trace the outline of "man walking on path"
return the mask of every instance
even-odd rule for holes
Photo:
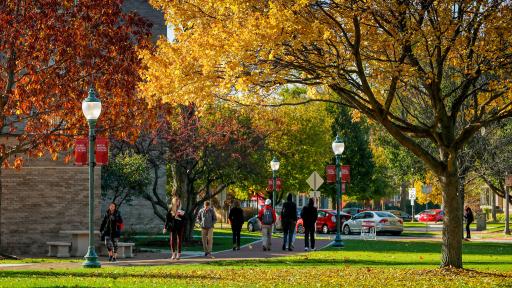
[[[240,202],[236,200],[233,202],[234,206],[230,211],[228,216],[231,226],[233,237],[233,251],[238,250],[240,250],[240,236],[242,227],[244,222],[244,218],[243,211],[240,207]]]
[[[258,214],[258,218],[262,224],[262,239],[263,251],[270,251],[271,249],[272,226],[276,220],[276,215],[275,210],[271,207],[272,202],[270,199],[266,199],[264,208],[260,209]]]
[[[465,210],[464,217],[466,221],[466,240],[471,239],[470,228],[471,223],[474,221],[474,216],[472,211],[470,207],[466,205]]]
[[[287,202],[284,203],[282,208],[281,215],[281,220],[283,231],[283,243],[282,250],[288,249],[288,251],[292,251],[293,236],[297,220],[297,205],[292,200],[292,195],[288,194],[287,198]]]
[[[303,219],[303,223],[305,231],[305,251],[311,250],[315,250],[315,232],[316,228],[315,225],[318,216],[316,207],[314,207],[314,199],[310,197],[308,205],[303,208],[301,212],[301,218]]]
[[[213,229],[215,222],[216,224],[217,218],[214,209],[210,205],[210,201],[205,201],[204,206],[198,213],[198,217],[201,228],[201,232],[203,248],[205,253],[205,257],[209,256],[213,258],[212,254],[211,256],[213,241]]]

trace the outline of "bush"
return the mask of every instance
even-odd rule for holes
[[[244,221],[248,221],[248,220],[258,214],[258,209],[253,207],[244,207],[246,208],[242,208],[244,215]]]
[[[497,214],[497,218],[498,222],[505,222],[505,214],[503,213],[501,214]],[[512,213],[510,213],[509,216],[509,221],[512,222]]]

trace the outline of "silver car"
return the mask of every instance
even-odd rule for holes
[[[364,223],[369,224],[373,224],[376,228],[376,232],[381,233],[389,233],[396,236],[400,235],[403,231],[403,220],[388,212],[380,211],[366,211],[354,215],[351,219],[344,222],[342,230],[343,234],[347,235],[353,233],[360,233]]]

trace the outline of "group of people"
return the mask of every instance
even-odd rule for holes
[[[282,250],[293,251],[294,247],[295,234],[298,217],[297,213],[298,211],[296,203],[292,199],[292,195],[288,193],[287,200],[283,205],[281,212],[281,224],[283,232],[283,239]],[[265,202],[265,206],[258,211],[258,218],[262,225],[262,245],[263,251],[270,251],[272,242],[272,231],[277,219],[275,210],[272,207],[272,201],[268,198]],[[314,205],[314,199],[310,197],[308,204],[304,206],[301,212],[301,217],[303,222],[305,241],[305,251],[311,250],[315,250],[315,225],[318,216],[317,209]]]
[[[179,260],[181,256],[183,238],[187,220],[180,198],[176,196],[171,199],[163,230],[164,235],[169,233],[169,243],[172,260]],[[104,241],[108,251],[109,261],[116,262],[117,258],[118,243],[123,225],[123,220],[116,204],[111,202],[103,218],[100,229],[102,241]],[[298,219],[297,206],[292,200],[292,195],[288,194],[287,200],[283,205],[281,212],[281,220],[283,232],[283,250],[293,251],[294,247],[296,224]],[[216,213],[209,201],[205,201],[202,209],[198,212],[197,221],[201,228],[202,243],[205,257],[212,257],[213,235],[213,229],[217,219]],[[258,212],[258,218],[262,225],[262,245],[264,251],[270,251],[273,228],[277,219],[276,211],[272,206],[272,201],[267,199],[264,206]],[[303,222],[305,234],[305,250],[315,250],[315,223],[317,219],[317,210],[311,197],[308,204],[302,209],[301,216]],[[233,251],[240,250],[240,236],[244,221],[244,214],[238,201],[234,201],[234,205],[230,210],[228,218],[230,222],[232,231]]]
[[[163,231],[164,234],[169,233],[171,256],[171,260],[180,260],[181,256],[183,238],[187,220],[185,212],[182,209],[182,202],[176,195],[172,200],[167,213]],[[206,257],[212,257],[213,235],[213,229],[217,219],[215,211],[211,206],[209,201],[205,201],[204,206],[198,213],[197,219],[201,228],[201,234],[203,249]]]

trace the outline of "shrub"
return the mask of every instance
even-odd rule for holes
[[[244,215],[244,221],[246,221],[258,214],[258,209],[253,207],[244,207],[246,208],[242,208]]]

